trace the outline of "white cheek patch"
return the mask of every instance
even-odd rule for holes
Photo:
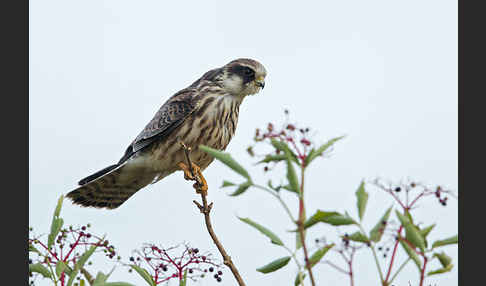
[[[243,87],[243,83],[241,78],[236,76],[232,76],[228,78],[226,78],[223,82],[223,84],[227,90],[231,93],[235,94],[239,94],[242,91]]]

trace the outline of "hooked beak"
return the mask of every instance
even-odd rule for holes
[[[264,78],[262,77],[260,77],[256,79],[256,84],[257,86],[262,88],[263,91],[265,84]]]

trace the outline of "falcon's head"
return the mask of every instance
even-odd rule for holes
[[[250,59],[241,58],[232,61],[223,67],[222,68],[222,73],[218,80],[224,89],[229,93],[238,96],[252,95],[258,93],[265,85],[266,70],[262,64],[257,61]]]

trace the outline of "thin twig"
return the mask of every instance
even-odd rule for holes
[[[189,154],[191,149],[181,142],[182,147],[185,153],[189,169],[191,173],[195,179],[197,183],[193,186],[200,195],[202,200],[202,204],[201,204],[195,200],[193,201],[195,205],[199,208],[200,212],[204,215],[206,227],[214,243],[217,247],[219,251],[223,258],[224,264],[229,267],[238,283],[238,285],[242,286],[246,285],[243,280],[236,267],[220,242],[215,233],[212,226],[210,218],[210,212],[213,206],[212,201],[208,206],[207,197],[207,192],[204,192],[199,189],[201,186],[201,180],[199,176],[195,176],[194,171],[192,167],[192,163]]]

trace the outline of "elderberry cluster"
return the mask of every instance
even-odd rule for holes
[[[268,123],[265,129],[256,129],[254,139],[255,143],[264,142],[271,143],[275,147],[273,152],[264,156],[267,158],[262,161],[268,164],[264,166],[263,170],[266,172],[271,169],[271,162],[275,163],[283,159],[276,159],[284,154],[283,150],[272,143],[272,140],[276,140],[285,143],[293,154],[300,164],[304,165],[306,158],[314,147],[314,145],[310,137],[310,127],[299,127],[295,122],[290,122],[288,116],[289,113],[286,109],[285,114],[286,118],[285,122],[277,127],[277,125],[273,123]],[[247,150],[251,157],[256,155],[251,145]],[[269,158],[276,155],[278,157]]]
[[[208,272],[216,272],[213,276],[216,281],[221,282],[223,272],[219,270],[221,266],[215,261],[210,253],[201,253],[198,248],[193,248],[186,244],[183,244],[168,248],[160,247],[154,244],[146,244],[139,250],[134,251],[134,255],[129,258],[130,263],[126,264],[127,266],[136,265],[134,266],[145,268],[157,284],[168,281],[172,279],[182,279],[185,272],[188,279],[195,281],[206,276]],[[128,272],[133,272],[131,267]]]

